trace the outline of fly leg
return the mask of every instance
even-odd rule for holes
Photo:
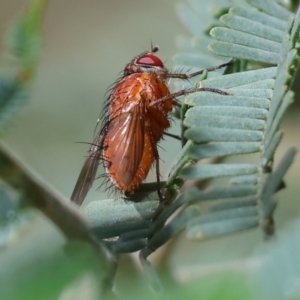
[[[166,74],[166,77],[169,78],[175,78],[180,79],[187,80],[193,77],[203,74],[204,72],[208,72],[223,68],[224,67],[230,66],[232,65],[232,61],[229,61],[229,62],[213,67],[207,69],[201,70],[198,71],[191,74],[181,73],[172,73]]]
[[[175,98],[178,97],[189,94],[202,91],[206,91],[220,94],[221,95],[230,95],[230,94],[219,89],[204,87],[200,84],[199,85],[199,86],[195,88],[182,89],[182,90],[169,94],[156,100],[151,102],[149,105],[152,106],[164,101],[171,99],[173,99],[173,104],[180,107],[180,103],[177,102]],[[187,80],[198,75],[200,75],[207,71],[214,71],[214,70],[229,66],[233,63],[232,62],[231,60],[230,62],[222,64],[218,66],[195,72],[191,74],[181,73],[166,74],[166,78],[175,78],[180,79]]]
[[[152,106],[164,101],[178,97],[189,94],[202,91],[207,91],[220,94],[221,95],[231,95],[228,93],[218,89],[212,88],[206,87],[208,88],[203,87],[199,87],[197,88],[192,88],[180,90],[180,91],[169,94],[156,100],[151,102],[148,106]]]
[[[171,137],[180,141],[181,141],[181,137],[177,135],[172,134],[167,132],[162,133],[167,136]]]
[[[152,149],[155,162],[156,175],[157,187],[157,191],[159,199],[161,203],[165,200],[161,192],[160,187],[160,176],[159,159],[159,155],[157,147],[155,142],[153,136],[152,132],[151,127],[146,126],[146,129],[149,135],[150,139],[151,147]]]

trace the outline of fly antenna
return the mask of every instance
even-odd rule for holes
[[[158,52],[159,48],[159,46],[155,45],[156,46],[152,46],[152,42],[151,45],[152,51],[153,53]]]

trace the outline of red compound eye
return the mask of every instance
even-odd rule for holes
[[[162,62],[158,57],[151,54],[147,54],[147,55],[142,56],[136,60],[136,62],[137,64],[148,65],[162,67],[164,67]]]

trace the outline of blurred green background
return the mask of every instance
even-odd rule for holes
[[[40,63],[34,84],[30,103],[21,111],[20,115],[6,133],[4,140],[20,157],[54,187],[68,198],[71,194],[84,160],[88,145],[74,142],[92,142],[96,121],[101,111],[107,88],[118,78],[126,63],[136,55],[150,47],[151,42],[160,46],[160,56],[168,68],[172,68],[172,56],[176,53],[175,38],[180,34],[189,34],[176,16],[175,1],[169,0],[102,1],[90,0],[84,1],[75,0],[71,1],[49,1],[43,24],[43,49]],[[258,244],[262,243],[262,234],[259,228],[250,231],[199,243],[190,242],[182,235],[176,242],[176,251],[172,253],[171,261],[174,268],[182,266],[195,267],[195,260],[204,266],[200,270],[203,274],[223,262],[226,269],[226,263],[252,257]],[[279,204],[275,214],[276,230],[281,230],[298,218],[300,213],[299,196],[299,154],[285,178],[287,188],[279,193]],[[276,162],[291,145],[300,146],[298,106],[294,106],[284,118],[282,129],[285,133],[282,143],[277,151]],[[10,20],[19,14],[28,2],[23,0],[2,1],[0,15],[0,35],[2,38]],[[166,151],[160,151],[162,159],[162,175],[166,176],[176,156],[176,149],[180,149],[179,143],[168,138],[160,144]],[[40,216],[33,227],[37,235],[60,235],[51,223]],[[102,182],[96,181],[86,200],[106,199],[106,195],[96,190]],[[152,173],[146,181],[152,181],[154,177]],[[27,238],[35,234],[28,230]],[[299,86],[299,81],[295,81],[295,86]],[[3,42],[0,51],[4,52]],[[242,265],[236,262],[237,269]],[[175,125],[171,132],[176,132]],[[181,269],[181,275],[186,273]]]
[[[96,121],[101,111],[103,102],[106,98],[105,93],[108,88],[120,75],[126,63],[130,61],[134,56],[150,48],[151,41],[160,46],[161,50],[159,54],[168,67],[172,65],[171,58],[176,51],[174,39],[177,32],[185,33],[185,29],[180,23],[176,16],[173,1],[78,1],[49,1],[43,24],[43,32],[44,36],[42,55],[33,89],[31,102],[26,107],[7,134],[5,139],[38,173],[66,196],[70,196],[89,146],[74,142],[92,142]],[[5,1],[1,6],[1,30],[0,34],[2,37],[9,22],[15,16],[25,7],[28,1]],[[102,198],[98,193],[88,195],[89,199]],[[171,155],[164,155],[164,159],[168,159]],[[97,183],[92,190],[97,188]]]

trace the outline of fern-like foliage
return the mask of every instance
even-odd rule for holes
[[[293,99],[293,93],[288,90],[293,75],[298,63],[298,57],[295,43],[299,25],[297,18],[273,1],[267,2],[267,9],[258,1],[247,1],[253,7],[232,7],[227,14],[223,15],[220,19],[225,26],[217,26],[211,30],[211,35],[219,40],[210,44],[208,48],[218,55],[237,58],[246,61],[256,61],[266,64],[274,64],[278,63],[277,67],[270,67],[257,70],[246,71],[208,79],[202,82],[203,86],[218,88],[228,92],[231,96],[225,96],[208,93],[187,96],[184,102],[191,107],[186,114],[184,123],[188,128],[184,135],[191,141],[187,153],[190,159],[198,160],[206,157],[223,156],[259,152],[261,156],[260,164],[210,164],[203,166],[190,166],[182,170],[180,176],[185,179],[201,179],[224,176],[231,176],[228,186],[204,191],[194,189],[189,191],[186,196],[191,201],[216,200],[230,199],[229,206],[224,203],[211,207],[211,212],[189,222],[188,227],[188,237],[197,238],[249,228],[260,224],[267,235],[272,234],[273,230],[272,214],[276,205],[274,194],[280,187],[282,183],[282,178],[292,160],[295,150],[290,149],[276,170],[272,173],[274,153],[282,135],[278,130],[280,121],[284,112]]]
[[[221,17],[218,22],[203,9],[203,4],[197,0],[189,1],[189,5],[181,4],[178,9],[181,18],[195,36],[192,38],[182,37],[178,39],[179,52],[174,59],[177,67],[187,69],[203,69],[225,62],[234,57],[234,64],[231,70],[226,70],[226,75],[221,76],[220,72],[214,72],[201,80],[202,86],[220,89],[230,95],[222,95],[209,92],[192,93],[183,99],[181,115],[183,122],[184,147],[165,185],[173,201],[167,208],[147,196],[139,203],[129,204],[122,200],[115,201],[109,200],[92,202],[85,208],[92,227],[99,238],[119,237],[115,242],[106,242],[114,252],[130,252],[142,249],[139,257],[154,287],[158,285],[158,281],[146,257],[179,232],[186,229],[188,238],[199,240],[205,238],[252,228],[260,225],[267,238],[274,233],[273,213],[276,206],[275,194],[283,185],[283,177],[292,162],[296,149],[290,148],[273,171],[274,154],[282,136],[278,126],[284,113],[293,100],[293,93],[289,89],[299,61],[296,45],[299,33],[299,11],[295,15],[273,1],[236,1],[240,5],[229,8],[229,1],[222,1],[224,9],[215,10],[219,3],[212,1],[212,11]],[[177,192],[185,180],[206,180],[220,177],[228,178],[227,184],[215,185],[203,190],[195,187],[178,196]],[[218,157],[222,158],[238,154],[245,155],[245,163],[222,163],[193,164],[201,159]],[[248,153],[260,153],[260,159],[256,163],[246,161]],[[213,201],[207,213],[201,213],[198,204]],[[165,225],[169,217],[181,207],[185,207],[172,221]],[[210,27],[211,37],[203,35],[203,31]],[[107,219],[107,215],[116,217]],[[218,204],[212,204],[217,200]]]

